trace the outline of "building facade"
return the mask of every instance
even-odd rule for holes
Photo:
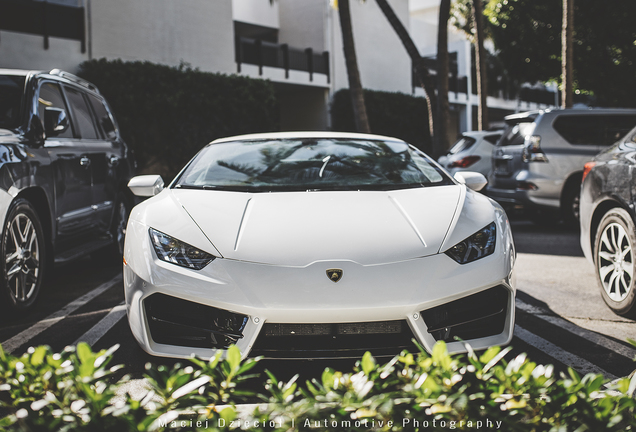
[[[348,86],[338,14],[329,0],[6,0],[0,1],[0,67],[47,70],[58,68],[75,72],[83,61],[102,58],[129,61],[145,61],[174,66],[185,64],[203,71],[242,75],[271,81],[276,88],[280,107],[280,123],[283,130],[322,130],[330,128],[329,101],[335,92]],[[367,89],[423,95],[423,91],[413,86],[411,61],[397,36],[374,1],[361,2],[351,1],[352,22],[362,84]],[[471,46],[466,37],[452,31],[449,46],[453,60],[450,100],[453,112],[453,134],[474,128],[473,113],[478,102],[472,85]],[[438,0],[388,0],[400,19],[406,25],[424,56],[435,56]],[[503,93],[489,98],[489,105],[499,120],[503,114],[548,105],[524,102],[519,98],[505,98]]]

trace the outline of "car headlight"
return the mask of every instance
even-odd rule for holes
[[[460,264],[468,263],[490,255],[494,252],[496,240],[496,224],[493,222],[449,249],[445,253],[450,257]]]
[[[150,238],[157,256],[160,260],[196,270],[200,270],[216,258],[212,255],[154,229],[149,229]]]

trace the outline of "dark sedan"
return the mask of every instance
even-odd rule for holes
[[[595,267],[597,280],[605,303],[617,314],[632,318],[636,317],[636,296],[634,284],[636,257],[636,214],[635,210],[636,174],[636,128],[616,144],[597,155],[593,161],[587,163],[584,169],[580,203],[581,246],[586,257]]]

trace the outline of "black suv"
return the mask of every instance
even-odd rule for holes
[[[2,229],[0,249],[3,260],[0,266],[0,308],[8,312],[24,311],[36,301],[48,263],[69,261],[107,246],[122,249],[128,214],[133,202],[125,186],[134,172],[134,161],[130,151],[120,137],[117,124],[108,105],[94,85],[71,74],[57,70],[47,72],[0,69],[0,225]]]

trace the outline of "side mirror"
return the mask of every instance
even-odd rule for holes
[[[164,181],[160,175],[143,175],[134,177],[129,181],[128,186],[135,196],[148,197],[155,196],[164,189]]]
[[[44,119],[45,133],[47,137],[54,137],[62,133],[68,129],[69,125],[69,121],[68,117],[66,113],[63,109],[58,108],[46,107],[44,113]]]
[[[483,174],[476,172],[466,171],[463,171],[455,173],[454,178],[459,182],[466,185],[469,188],[475,191],[479,191],[483,189],[487,184],[487,180]]]

